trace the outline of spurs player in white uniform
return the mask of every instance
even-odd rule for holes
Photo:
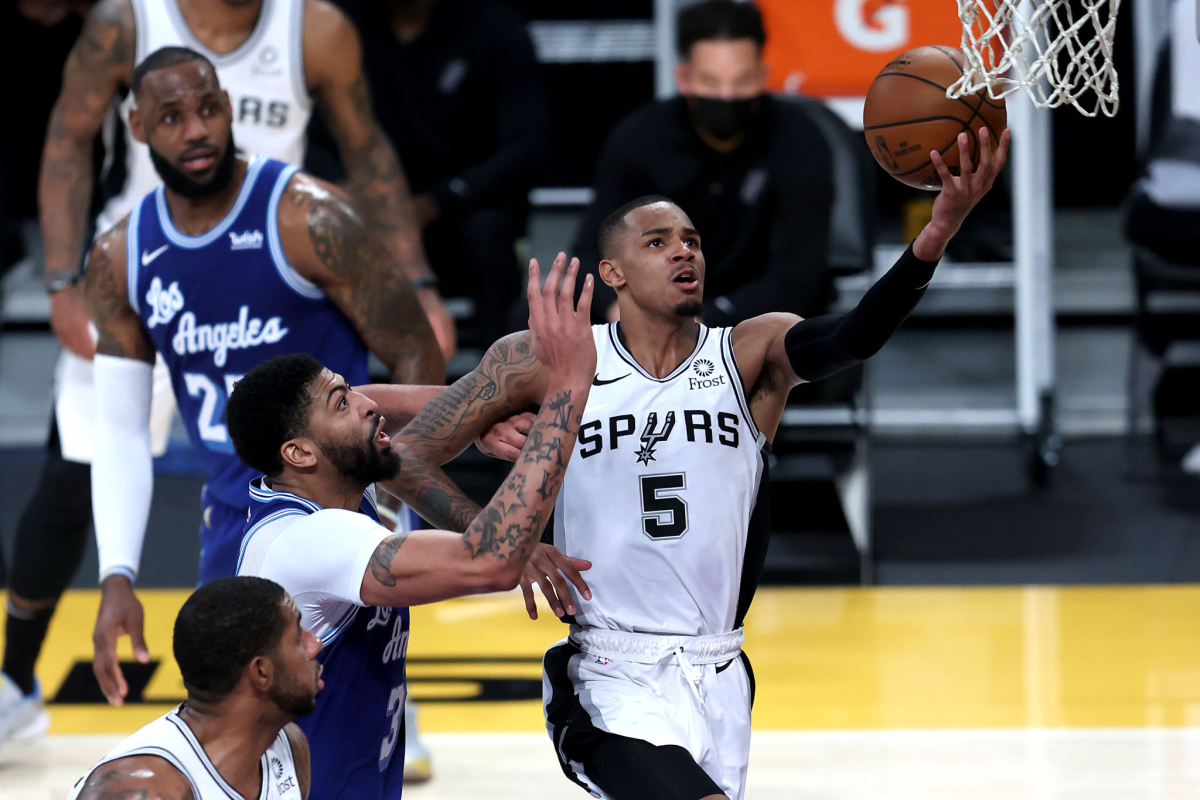
[[[314,635],[300,626],[301,615],[293,600],[277,583],[261,578],[221,578],[198,589],[184,604],[176,620],[174,650],[189,697],[185,703],[141,728],[114,748],[78,780],[68,800],[100,800],[119,796],[166,797],[235,800],[307,800],[310,781],[310,755],[305,735],[291,720],[311,712],[323,682],[317,656],[322,646]]]
[[[531,585],[538,583],[557,615],[569,614],[570,636],[547,652],[544,662],[544,710],[554,750],[566,775],[597,797],[694,800],[744,796],[754,685],[740,629],[760,575],[769,535],[764,451],[776,432],[791,387],[836,373],[873,355],[914,308],[932,277],[937,261],[968,212],[989,189],[1007,153],[1007,132],[994,155],[984,134],[980,167],[972,169],[965,135],[958,141],[963,177],[952,177],[936,152],[930,155],[945,185],[935,202],[932,220],[909,249],[850,313],[804,320],[787,313],[762,315],[725,330],[701,325],[704,260],[699,235],[682,209],[663,197],[640,198],[615,211],[600,228],[600,277],[617,291],[621,322],[594,328],[599,364],[556,510],[553,545],[540,545],[521,579],[531,617],[536,615]],[[489,421],[543,399],[546,373],[524,346],[526,332],[496,342],[476,370],[440,394],[396,439],[404,462],[399,479],[388,486],[434,524],[460,529],[475,507],[440,471]]]

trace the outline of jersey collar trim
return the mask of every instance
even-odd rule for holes
[[[696,322],[699,334],[696,345],[691,354],[674,370],[668,375],[662,378],[656,377],[643,368],[622,344],[618,331],[619,322],[613,322],[608,327],[609,337],[618,356],[632,367],[646,379],[659,383],[666,383],[676,378],[686,370],[702,349],[706,341],[710,328]]]
[[[247,54],[253,51],[265,34],[270,24],[274,0],[264,0],[254,29],[246,40],[231,52],[224,54],[215,53],[198,40],[184,18],[178,6],[178,0],[166,0],[167,9],[178,34],[187,42],[188,46],[204,54],[215,66],[223,67],[231,65]]]
[[[233,800],[245,800],[244,796],[231,787],[220,774],[210,760],[188,725],[178,715],[181,706],[168,714],[167,719],[177,728],[194,751],[201,763],[221,789]],[[266,800],[269,788],[270,771],[264,753],[260,758],[261,782],[262,786],[258,800]]]
[[[264,503],[279,499],[295,501],[311,509],[313,513],[323,510],[323,507],[313,501],[290,492],[274,490],[266,486],[262,478],[250,481],[249,490],[251,498]]]
[[[240,191],[234,205],[224,218],[212,229],[206,233],[196,237],[184,235],[176,229],[172,222],[165,198],[165,188],[161,183],[155,191],[155,197],[161,230],[172,244],[187,249],[198,249],[208,246],[225,234],[239,216],[243,208],[248,201],[257,180],[258,175],[266,160],[262,155],[256,155],[250,163]]]

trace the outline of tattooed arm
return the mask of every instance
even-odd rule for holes
[[[93,189],[93,142],[121,85],[129,83],[133,70],[135,26],[130,0],[102,0],[90,10],[81,34],[65,63],[62,89],[52,111],[43,152],[39,184],[40,219],[45,253],[45,276],[47,281],[77,272],[83,247]],[[51,297],[51,325],[64,346],[78,355],[90,358],[96,350],[87,329],[88,318],[81,285],[55,292]]]
[[[395,150],[373,117],[369,87],[363,71],[361,42],[355,28],[342,11],[324,0],[307,0],[303,38],[305,75],[319,108],[336,141],[356,208],[393,260],[400,265],[408,279],[423,286],[417,294],[447,358],[455,351],[454,323],[435,288],[425,284],[433,278],[424,253],[407,182]]]
[[[520,456],[507,480],[462,534],[443,530],[394,534],[381,541],[364,574],[360,594],[367,605],[414,605],[472,593],[510,589],[517,585],[555,503],[574,446],[595,367],[596,355],[590,324],[591,277],[587,278],[578,308],[574,308],[573,293],[578,264],[575,260],[563,281],[562,260],[556,261],[544,289],[539,289],[536,261],[531,265],[529,288],[532,356],[545,366],[547,393]]]
[[[364,221],[334,187],[308,175],[299,172],[290,180],[279,208],[279,227],[284,256],[300,275],[318,285],[349,319],[373,353],[387,366],[396,382],[422,384],[443,384],[445,376],[444,362],[436,340],[408,279],[368,232]]]
[[[89,776],[77,800],[195,800],[190,784],[183,774],[168,761],[157,756],[138,755],[115,759],[96,768]]]

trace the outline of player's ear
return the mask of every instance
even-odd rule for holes
[[[601,279],[607,285],[615,290],[625,284],[625,277],[623,273],[623,269],[619,263],[611,260],[605,259],[599,263],[598,271]]]
[[[130,108],[129,115],[129,126],[130,132],[134,139],[143,144],[147,144],[147,140],[144,123],[141,117],[136,104]]]
[[[274,665],[270,657],[264,655],[254,656],[247,666],[245,672],[251,686],[256,693],[265,694],[274,682]]]
[[[295,469],[309,469],[317,465],[317,449],[314,441],[305,437],[298,437],[285,442],[281,447],[281,456],[285,466],[289,466]]]

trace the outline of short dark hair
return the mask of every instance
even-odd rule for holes
[[[267,579],[249,576],[218,579],[201,586],[184,603],[174,623],[173,652],[190,697],[214,702],[226,696],[236,687],[245,666],[255,657],[274,653],[289,621],[283,603],[287,595],[281,586]]]
[[[213,75],[217,76],[216,69],[210,60],[200,52],[181,46],[167,46],[154,51],[135,67],[132,77],[130,87],[135,99],[140,92],[143,79],[148,73],[160,69],[194,61],[201,61],[208,65]]]
[[[750,0],[704,0],[681,10],[677,22],[677,46],[680,57],[686,59],[690,57],[692,47],[699,41],[752,39],[761,51],[766,41],[766,33],[761,14],[755,3]]]
[[[608,215],[600,226],[597,239],[599,251],[602,259],[611,258],[615,253],[619,236],[626,228],[625,217],[632,211],[638,208],[657,203],[663,202],[675,204],[671,199],[661,195],[647,195],[628,202]]]
[[[322,363],[306,352],[276,356],[252,369],[238,381],[228,399],[225,410],[227,429],[238,456],[246,465],[271,477],[277,477],[284,470],[280,448],[286,442],[308,431],[308,417],[311,401],[309,387],[323,369]]]

